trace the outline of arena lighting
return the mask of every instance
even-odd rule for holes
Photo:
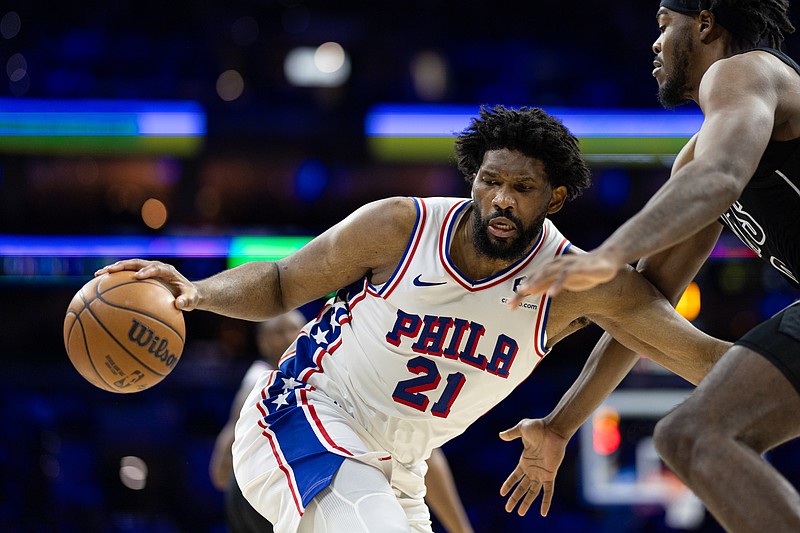
[[[610,407],[603,409],[599,409],[593,414],[592,423],[592,433],[593,447],[596,453],[607,456],[615,452],[619,449],[621,441],[621,436],[619,428],[620,417],[618,412]]]
[[[0,234],[0,258],[5,257],[134,257],[235,258],[239,260],[278,259],[290,254],[310,241],[314,236],[144,236],[128,235],[124,236],[60,235],[24,235]],[[719,242],[709,256],[714,259],[739,258],[754,258],[755,254],[745,248],[736,248],[734,243]]]
[[[688,111],[600,109],[568,108],[544,108],[547,112],[557,117],[579,139],[583,153],[588,161],[594,163],[671,164],[674,157],[687,141],[700,127],[703,118],[700,112]],[[448,161],[452,156],[453,142],[456,134],[469,126],[471,118],[477,114],[479,106],[425,104],[379,104],[370,109],[365,117],[365,132],[372,153],[378,160],[432,162]]]
[[[300,87],[338,87],[344,84],[349,78],[351,70],[350,56],[340,44],[333,42],[328,42],[316,47],[297,47],[288,52],[284,61],[284,73],[287,79],[292,85]]]
[[[625,389],[614,391],[596,411],[592,418],[581,426],[579,433],[580,474],[585,498],[593,505],[637,505],[668,504],[673,493],[672,482],[665,474],[660,460],[652,444],[652,429],[657,421],[689,395],[690,390],[678,389]],[[616,434],[609,441],[612,446],[598,448],[597,434],[610,429]],[[621,440],[616,440],[618,434]]]
[[[169,236],[159,237],[137,236],[65,236],[43,235],[0,235],[0,257],[106,257],[110,258],[137,257],[227,257],[235,237],[177,237]]]
[[[85,154],[95,155],[114,154],[143,154],[189,156],[195,154],[200,148],[206,132],[206,115],[200,104],[190,101],[98,100],[69,100],[18,98],[0,98],[0,152],[18,154],[62,155]]]
[[[314,236],[276,236],[272,237],[234,237],[231,241],[228,256],[228,267],[231,268],[249,261],[262,260],[277,260],[287,256],[312,240]]]
[[[676,311],[682,316],[688,320],[691,321],[697,318],[701,309],[701,291],[699,286],[696,282],[692,281],[687,287],[676,305]]]
[[[89,275],[102,264],[125,258],[218,258],[225,259],[229,268],[251,261],[268,260],[277,260],[287,256],[310,241],[313,236],[119,236],[0,235],[0,281],[33,281],[38,282],[57,281],[77,276],[82,277]],[[95,261],[72,261],[71,259],[95,258]]]

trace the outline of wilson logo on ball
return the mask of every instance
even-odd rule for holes
[[[175,354],[168,352],[169,343],[166,338],[161,338],[150,328],[133,317],[131,320],[131,327],[128,333],[128,339],[134,343],[141,347],[147,347],[147,351],[170,368],[177,362],[178,358]]]
[[[95,277],[82,286],[71,300],[64,321],[64,339],[67,355],[79,374],[99,388],[116,393],[135,393],[148,389],[161,381],[177,366],[184,348],[186,330],[182,312],[176,308],[174,296],[169,287],[161,282],[151,279],[139,280],[134,271],[120,271]]]

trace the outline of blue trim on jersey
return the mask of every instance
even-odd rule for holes
[[[294,378],[278,372],[274,383],[268,389],[269,398],[261,401],[261,405],[269,412],[263,420],[267,427],[266,432],[271,433],[270,442],[278,449],[280,462],[291,470],[304,507],[323,489],[328,486],[343,461],[344,457],[330,452],[319,440],[300,403],[300,388],[309,389],[308,385],[294,380]]]
[[[456,226],[455,222],[459,217],[462,211],[470,205],[472,201],[466,200],[461,206],[454,210],[448,226],[446,230],[446,236],[444,246],[443,254],[445,258],[450,265],[460,276],[466,280],[470,278],[465,277],[461,271],[452,263],[449,252],[451,244],[451,239],[454,233],[453,227]]]
[[[316,358],[320,351],[327,352],[330,346],[336,344],[341,338],[341,321],[343,317],[349,315],[349,309],[347,303],[338,299],[339,295],[347,296],[350,289],[358,283],[364,284],[363,279],[339,291],[336,297],[328,302],[328,307],[311,324],[306,333],[299,335],[295,345],[295,354],[281,363],[279,367],[284,374],[299,378],[304,371],[310,369],[317,371],[321,371]]]
[[[542,321],[542,326],[540,334],[539,344],[541,348],[541,352],[546,355],[550,352],[552,348],[547,348],[545,344],[546,328],[549,311],[552,298],[548,296],[546,300],[545,308],[543,312]],[[566,246],[560,251],[559,255],[564,255],[569,249],[572,245],[571,241],[567,241]]]
[[[548,354],[551,348],[547,348],[545,336],[546,336],[546,328],[550,306],[552,298],[548,296],[545,304],[545,308],[543,312],[542,319],[542,325],[538,341],[541,348],[541,352],[545,355]]]
[[[409,197],[413,200],[416,210],[416,219],[405,249],[403,254],[394,271],[388,280],[384,283],[380,289],[373,287],[379,295],[383,295],[384,291],[393,284],[394,281],[402,270],[408,256],[413,245],[416,240],[417,232],[422,230],[420,226],[422,215],[422,208],[420,204],[421,200],[415,197]]]

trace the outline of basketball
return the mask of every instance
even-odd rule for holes
[[[155,279],[136,280],[133,271],[122,271],[98,276],[87,283],[76,293],[69,305],[64,322],[64,341],[67,353],[76,370],[88,381],[99,388],[116,393],[131,393],[143,391],[162,381],[176,366],[183,350],[185,339],[185,325],[183,315],[174,305],[174,296],[166,285]]]

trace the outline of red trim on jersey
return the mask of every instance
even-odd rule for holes
[[[322,306],[322,307],[318,313],[314,321],[319,322],[325,312],[327,312],[332,306],[332,304],[326,302],[326,304]]]
[[[342,342],[341,335],[339,339],[339,340],[332,345],[331,344],[328,348],[328,353],[332,354],[341,346]]]
[[[536,323],[534,333],[533,345],[535,352],[541,359],[545,356],[547,352],[544,348],[544,346],[540,346],[540,340],[542,337],[543,325],[543,320],[546,311],[545,304],[548,298],[547,294],[545,292],[541,297],[539,304]]]
[[[267,438],[279,468],[284,474],[297,511],[302,516],[304,511],[298,489],[291,468],[285,461],[283,456],[280,452],[280,447],[276,441],[274,434],[262,420],[258,420],[258,424],[262,429],[262,435]],[[267,390],[274,382],[278,371],[272,371],[266,386],[262,388],[260,394],[262,400],[257,403],[257,407],[263,418],[268,415],[263,406],[262,403],[268,399],[266,394]]]
[[[314,367],[308,367],[304,369],[299,373],[298,377],[301,381],[306,382],[316,373],[324,372],[322,362],[322,358],[329,353],[325,348],[318,347],[311,359],[316,366]]]
[[[356,305],[365,298],[368,292],[372,292],[377,296],[379,295],[370,290],[369,284],[365,282],[362,291],[354,297],[347,302],[351,310]],[[341,320],[340,325],[350,321],[350,315],[348,315]]]
[[[272,449],[273,455],[276,459],[280,470],[284,473],[296,508],[299,515],[303,516],[304,510],[297,486],[290,466],[284,462],[282,454],[280,452],[273,433],[266,428],[262,433],[267,439]]]
[[[537,315],[537,320],[534,332],[534,348],[536,353],[540,358],[544,358],[549,351],[546,347],[544,340],[546,325],[543,320],[549,310],[548,307],[550,298],[544,293],[539,303],[539,309]],[[565,248],[570,242],[564,237],[556,250],[555,256],[562,255]]]
[[[351,312],[357,304],[364,300],[369,295],[379,298],[383,298],[369,283],[365,283],[364,288],[361,292],[352,299],[348,301],[348,305]],[[352,314],[350,312],[339,320],[339,325],[342,326],[348,324],[352,321]]]
[[[292,357],[294,357],[296,353],[296,349],[285,353],[280,358],[277,366],[280,367],[284,362]],[[301,335],[302,334],[298,334],[298,339]]]
[[[267,391],[275,382],[275,379],[277,375],[277,370],[272,370],[269,375],[268,381],[266,385],[261,389],[260,393],[261,399],[256,405],[263,417],[268,416],[268,412],[265,412],[261,402],[268,400]],[[266,427],[265,425],[260,427]]]
[[[440,261],[448,273],[457,283],[470,292],[474,292],[495,286],[510,279],[529,264],[541,248],[547,237],[548,224],[543,224],[542,228],[542,232],[536,245],[529,253],[525,259],[495,279],[488,278],[488,281],[480,281],[473,283],[461,274],[454,265],[451,266],[449,250],[446,251],[447,235],[455,232],[455,220],[452,219],[454,210],[463,204],[456,204],[448,213],[440,231],[438,249]]]
[[[425,225],[427,210],[425,203],[422,198],[417,198],[420,209],[420,216],[411,239],[413,243],[409,252],[402,258],[401,263],[396,270],[400,270],[400,272],[391,282],[391,287],[384,287],[385,291],[381,297],[387,299],[399,283],[405,274],[408,268],[420,242]]]
[[[564,247],[569,243],[568,239],[564,238],[561,243],[560,243],[555,255],[557,256],[563,254]]]
[[[343,453],[349,456],[354,456],[351,452],[335,443],[323,426],[314,406],[308,401],[306,389],[300,389],[301,404],[307,414],[307,417],[310,416],[314,424],[330,447]]]

